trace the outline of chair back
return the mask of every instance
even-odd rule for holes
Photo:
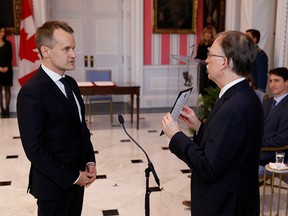
[[[86,75],[87,81],[95,82],[96,81],[111,81],[111,70],[107,69],[108,70],[105,69],[101,70],[88,70],[86,71]]]
[[[89,81],[93,82],[102,81],[111,81],[111,70],[109,69],[99,69],[95,70],[87,70],[86,73],[86,80]],[[90,100],[103,101],[111,101],[112,99],[112,95],[108,95],[102,96],[96,95],[98,96],[89,96]]]

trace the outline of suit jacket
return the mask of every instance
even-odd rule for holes
[[[266,53],[257,46],[257,53],[253,68],[252,73],[253,82],[254,86],[258,89],[260,89],[265,92],[268,78],[268,58]]]
[[[75,111],[69,101],[50,77],[40,67],[33,77],[21,88],[17,98],[17,107],[18,123],[23,147],[26,154],[31,163],[28,189],[32,195],[41,200],[51,200],[60,199],[68,189],[72,187],[79,175],[79,170],[85,170],[86,162],[95,162],[95,157],[92,144],[90,140],[90,133],[85,122],[84,104],[82,99],[76,82],[73,78],[66,75],[67,80],[80,103],[83,120],[81,123],[79,116]]]
[[[273,97],[269,98],[263,105],[265,118],[264,125],[264,134],[263,139],[262,146],[268,146],[279,147],[284,146],[288,144],[288,94],[286,97],[281,100],[279,104],[273,109],[270,112],[270,108],[273,100]],[[260,165],[264,165],[270,162],[274,162],[275,160],[275,153],[273,152],[261,152],[260,159]],[[286,157],[287,159],[287,154]]]
[[[191,210],[193,216],[198,215],[259,215],[259,196],[258,167],[259,155],[263,131],[263,111],[262,106],[254,91],[248,85],[247,81],[242,81],[228,89],[220,99],[216,103],[209,115],[205,124],[201,127],[193,141],[181,132],[176,133],[171,139],[169,147],[172,153],[185,162],[192,169],[191,189],[192,205]]]

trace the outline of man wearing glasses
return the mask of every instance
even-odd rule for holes
[[[186,163],[192,171],[191,184],[191,215],[259,215],[259,196],[258,167],[259,155],[263,132],[263,111],[261,103],[253,90],[248,84],[245,78],[251,72],[254,60],[257,52],[256,47],[251,38],[245,34],[237,31],[227,31],[219,34],[212,45],[210,49],[206,60],[208,72],[208,78],[215,82],[221,89],[218,100],[209,115],[205,123],[200,122],[196,116],[193,110],[186,106],[182,110],[180,117],[187,125],[195,130],[196,134],[192,140],[181,131],[178,123],[172,119],[170,112],[163,117],[162,124],[162,128],[167,137],[171,139],[169,146],[170,150],[180,159]]]

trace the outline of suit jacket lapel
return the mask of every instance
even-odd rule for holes
[[[271,110],[272,102],[273,102],[273,98],[269,98],[269,101],[267,101],[267,105],[264,111],[265,119],[265,123],[268,118],[268,116],[273,110]],[[276,109],[277,106],[276,106],[274,110]]]
[[[219,100],[217,100],[213,108],[209,114],[206,121],[199,134],[199,140],[201,140],[203,133],[205,129],[209,123],[210,121],[217,112],[222,105],[224,104],[225,100],[229,99],[237,90],[245,87],[245,86],[249,87],[247,82],[248,81],[244,80],[229,88]]]
[[[211,119],[217,111],[222,105],[224,101],[223,97],[219,98],[221,99],[218,99],[210,112],[206,120],[205,124],[208,124]]]
[[[49,91],[51,95],[52,94],[59,98],[65,105],[73,117],[74,118],[79,122],[80,122],[80,120],[78,112],[76,113],[74,108],[71,105],[69,101],[59,88],[55,83],[44,71],[40,66],[39,72],[38,70],[38,75],[42,81],[43,83],[44,88],[46,88],[46,91]],[[81,104],[80,101],[79,103]]]
[[[273,101],[273,98],[269,99],[269,105],[268,103],[269,108],[270,109],[266,110],[265,116],[265,120],[264,123],[266,123],[272,116],[273,118],[273,113],[279,112],[280,108],[281,110],[283,105],[284,106],[287,102],[288,104],[288,94],[286,97],[281,100],[279,104],[277,104],[271,111],[270,108]]]
[[[85,109],[82,97],[79,90],[78,85],[77,86],[73,85],[73,84],[70,79],[71,79],[71,77],[66,75],[66,77],[69,79],[67,79],[71,88],[75,95],[80,106],[80,110],[82,117],[82,119],[85,118]]]
[[[223,103],[223,99],[221,98],[219,99],[218,99],[210,112],[204,124],[204,125],[199,132],[199,140],[201,140],[203,133],[205,129],[209,122],[216,112],[221,106]]]

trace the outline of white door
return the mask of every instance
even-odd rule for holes
[[[74,30],[74,35],[76,39],[76,68],[74,72],[68,73],[78,81],[86,81],[86,70],[97,69],[111,69],[112,73],[112,81],[124,81],[125,77],[123,70],[123,31],[122,27],[123,23],[122,14],[122,0],[49,0],[48,6],[50,9],[48,19],[52,20],[56,19],[66,21]]]

